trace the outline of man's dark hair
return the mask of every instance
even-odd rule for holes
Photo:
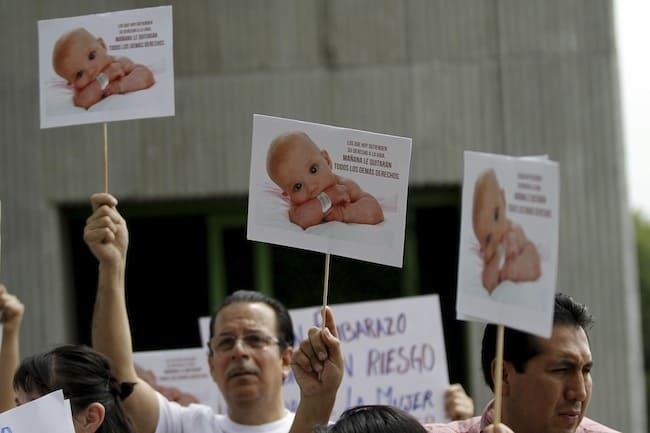
[[[215,311],[210,320],[209,331],[210,340],[212,340],[214,333],[214,324],[218,315],[221,310],[230,305],[237,303],[262,303],[267,305],[275,312],[277,327],[277,332],[278,344],[281,352],[288,347],[294,347],[295,338],[292,320],[286,307],[279,301],[260,292],[245,290],[238,290],[225,298]],[[209,354],[212,355],[212,351],[208,340],[208,346]]]
[[[354,407],[346,410],[335,424],[328,426],[319,426],[314,429],[315,433],[422,433],[427,431],[419,421],[404,411],[395,407],[380,405],[367,405]]]
[[[537,344],[537,337],[530,334],[505,327],[504,332],[504,361],[511,362],[518,373],[524,373],[527,361],[540,353]],[[555,296],[553,325],[581,327],[588,336],[587,332],[593,324],[593,319],[586,306],[577,302],[567,295],[558,292]],[[491,373],[491,365],[496,356],[496,325],[488,324],[485,329],[482,342],[481,361],[484,378],[489,387],[494,391],[494,385]]]

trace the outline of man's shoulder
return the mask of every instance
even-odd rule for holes
[[[586,417],[585,417],[580,424],[579,428],[577,429],[576,433],[621,433],[617,430],[615,430]]]
[[[480,433],[481,416],[477,416],[466,420],[447,423],[424,424],[424,428],[430,433]]]

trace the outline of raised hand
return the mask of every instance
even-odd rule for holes
[[[343,359],[333,314],[330,308],[326,306],[325,315],[325,329],[310,328],[308,332],[308,338],[301,343],[298,351],[294,353],[292,360],[292,368],[301,392],[301,399],[312,398],[327,400],[334,399],[343,377]]]
[[[93,213],[87,220],[84,230],[84,239],[89,248],[101,264],[106,265],[112,265],[123,264],[125,260],[128,247],[128,232],[125,221],[119,213],[116,207],[118,202],[114,197],[106,193],[98,193],[92,195],[90,200],[92,205]]]
[[[24,306],[16,296],[9,293],[4,285],[0,284],[0,311],[2,314],[1,319],[5,332],[18,332],[24,313]]]
[[[453,421],[463,420],[470,418],[474,415],[474,407],[473,400],[468,396],[463,388],[461,384],[452,384],[446,389],[444,396],[444,404],[446,416]]]

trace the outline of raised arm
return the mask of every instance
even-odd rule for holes
[[[2,343],[0,347],[0,413],[15,407],[15,393],[13,387],[13,377],[19,365],[19,331],[24,311],[24,307],[17,297],[8,293],[5,286],[0,283],[0,311],[2,315],[3,328]]]
[[[152,388],[137,376],[133,361],[132,344],[125,299],[125,271],[128,242],[128,233],[125,221],[117,210],[117,200],[109,194],[94,194],[91,198],[93,213],[87,221],[84,231],[84,239],[91,251],[99,261],[99,278],[95,308],[92,323],[92,338],[94,348],[110,358],[117,377],[119,381],[136,383],[133,393],[124,402],[125,409],[132,419],[137,433],[154,433],[157,424],[159,413],[157,394]]]
[[[293,353],[292,366],[295,377],[300,389],[300,400],[292,426],[289,433],[311,433],[315,425],[327,425],[335,402],[337,392],[343,378],[343,359],[333,314],[330,308],[326,306],[326,326],[323,330],[316,328],[309,329],[308,338],[300,344],[300,350]]]

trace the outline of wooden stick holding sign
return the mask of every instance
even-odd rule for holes
[[[497,328],[496,355],[495,378],[495,405],[493,425],[496,427],[501,421],[502,391],[503,356],[504,340],[504,325],[498,325]]]
[[[325,329],[325,309],[328,303],[329,282],[330,266],[330,255],[328,252],[325,257],[324,283],[323,295],[323,299],[321,313],[322,320],[321,329]]]
[[[108,142],[107,123],[105,122],[103,123],[104,147],[104,192],[108,194]]]

